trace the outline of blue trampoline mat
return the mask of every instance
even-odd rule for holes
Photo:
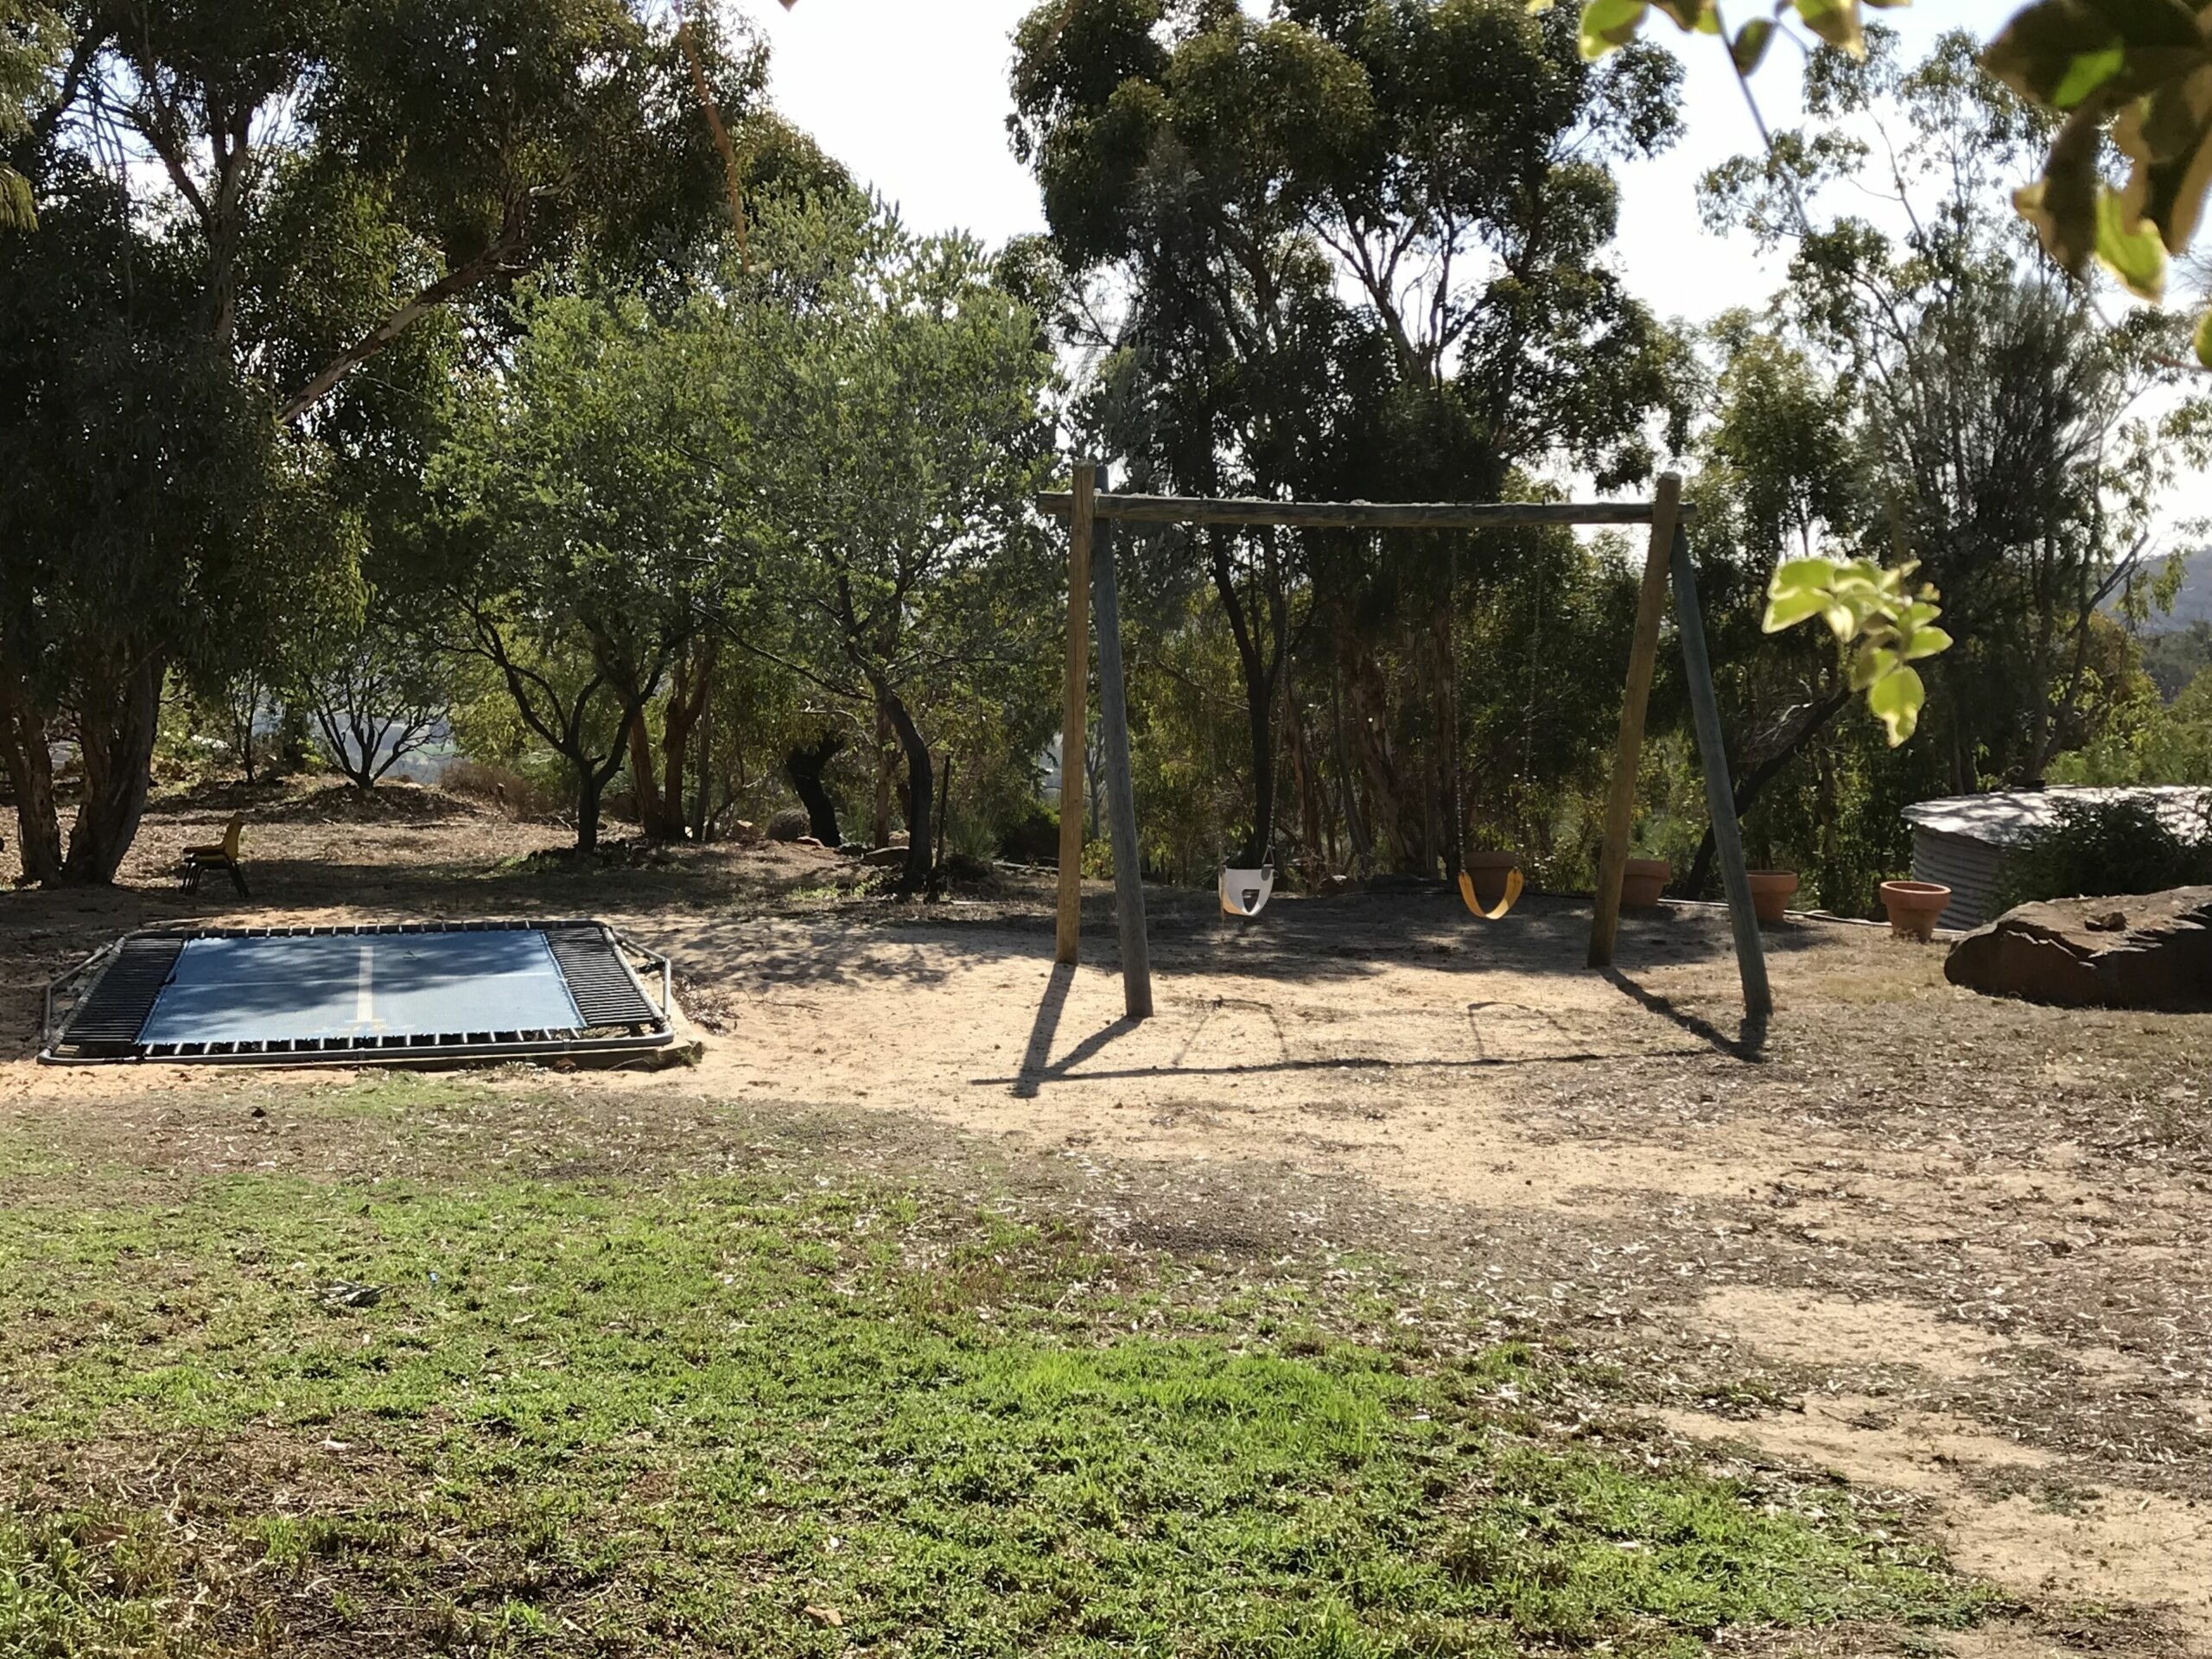
[[[293,1042],[361,1036],[432,1036],[445,1033],[576,1030],[585,1024],[543,932],[531,928],[474,931],[194,938],[185,944],[139,1034],[140,1044]]]

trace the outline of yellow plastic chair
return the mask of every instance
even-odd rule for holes
[[[229,874],[240,897],[251,897],[245,875],[240,851],[245,816],[235,812],[227,821],[221,842],[186,847],[182,855],[181,884],[186,890],[197,893],[201,878],[207,869],[221,869]]]

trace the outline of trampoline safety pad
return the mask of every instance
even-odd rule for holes
[[[46,1059],[61,1062],[142,1059],[228,1062],[369,1064],[617,1051],[664,1046],[674,1038],[668,1009],[668,963],[594,920],[140,932],[125,938],[49,988]],[[654,1005],[631,957],[658,971],[660,1003]],[[60,1021],[52,1010],[76,983],[77,995]]]

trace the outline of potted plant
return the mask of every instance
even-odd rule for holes
[[[1655,907],[1659,904],[1665,887],[1671,875],[1671,863],[1663,858],[1632,858],[1625,861],[1622,891],[1622,903],[1624,908],[1641,909]]]
[[[1938,919],[1948,905],[1952,890],[1946,885],[1915,880],[1884,880],[1879,890],[1895,937],[1925,942],[1930,940]]]
[[[1757,919],[1764,925],[1781,925],[1785,919],[1787,901],[1799,887],[1799,877],[1796,872],[1786,870],[1753,870],[1747,873]]]
[[[1468,852],[1462,864],[1472,884],[1475,894],[1481,906],[1487,910],[1498,905],[1505,896],[1510,874],[1519,867],[1517,852],[1488,849]]]

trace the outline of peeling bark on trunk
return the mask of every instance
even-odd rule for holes
[[[151,654],[109,677],[92,683],[79,710],[79,742],[84,762],[85,796],[72,830],[59,881],[67,886],[104,886],[111,882],[137,833],[150,784],[149,766],[156,739],[165,662],[159,654]]]
[[[904,702],[887,687],[877,688],[879,705],[896,734],[905,757],[908,784],[907,825],[909,838],[906,860],[896,891],[909,895],[926,890],[931,872],[931,830],[933,809],[933,761],[927,747]]]
[[[15,798],[19,853],[25,883],[53,884],[60,879],[64,857],[54,789],[49,729],[45,714],[34,706],[18,673],[9,666],[0,664],[0,764],[4,764]]]

